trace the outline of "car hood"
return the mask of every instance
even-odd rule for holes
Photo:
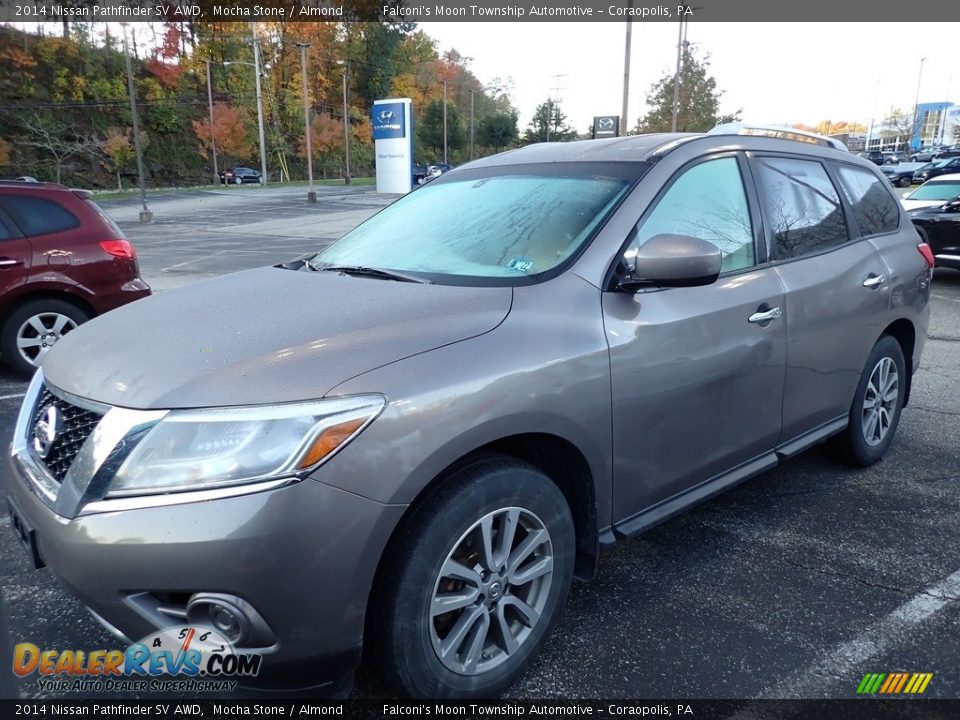
[[[187,408],[275,403],[320,398],[342,382],[377,367],[490,331],[508,315],[512,300],[511,287],[462,287],[420,284],[335,274],[331,272],[299,272],[277,268],[262,268],[216,278],[145,299],[107,313],[64,336],[43,362],[44,377],[51,385],[75,395],[111,405],[139,409]]]
[[[935,207],[942,205],[948,201],[942,200],[916,200],[902,199],[901,202],[906,211],[924,208]]]

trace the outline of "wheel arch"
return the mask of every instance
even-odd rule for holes
[[[3,323],[12,314],[25,305],[32,302],[45,299],[62,301],[73,305],[88,315],[91,319],[99,314],[91,304],[76,294],[66,290],[48,289],[33,289],[19,294],[4,305],[2,309]]]
[[[893,338],[899,343],[904,356],[906,371],[906,389],[903,406],[906,407],[909,401],[912,387],[913,367],[913,356],[916,345],[916,330],[914,324],[906,318],[900,318],[889,324],[880,336],[889,336]]]

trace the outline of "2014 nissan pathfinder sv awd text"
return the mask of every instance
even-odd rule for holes
[[[669,134],[530,146],[467,164],[410,193],[323,250],[298,262],[224,276],[120,308],[71,332],[49,353],[27,392],[13,439],[7,485],[14,521],[38,565],[46,564],[104,623],[133,640],[183,622],[215,629],[240,652],[260,653],[275,679],[321,684],[352,675],[363,653],[398,689],[413,696],[469,698],[500,694],[533,661],[556,624],[573,577],[590,579],[599,551],[824,440],[857,466],[876,463],[890,447],[924,346],[933,259],[876,168],[826,139],[768,128],[722,127],[703,135]]]

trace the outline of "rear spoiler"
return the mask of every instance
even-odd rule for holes
[[[92,191],[83,189],[71,189],[72,193],[81,199],[85,200],[90,199],[93,195]]]

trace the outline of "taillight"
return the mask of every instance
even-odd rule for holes
[[[132,259],[136,257],[135,249],[129,241],[125,239],[116,239],[103,241],[99,243],[101,248],[112,256],[123,258]]]
[[[930,247],[925,243],[920,243],[917,247],[919,252],[924,258],[930,268],[933,268],[935,264],[935,259],[932,251]]]

